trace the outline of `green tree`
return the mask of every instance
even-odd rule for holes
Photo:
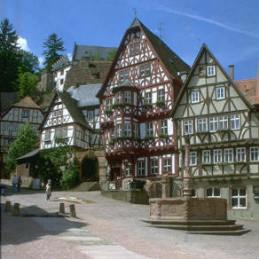
[[[16,159],[21,156],[22,156],[31,151],[37,148],[37,144],[38,138],[30,125],[31,124],[24,124],[19,128],[17,137],[13,143],[10,146],[7,156],[7,167],[9,171],[13,171],[15,168],[17,164]]]
[[[16,82],[18,75],[18,69],[20,65],[20,54],[18,53],[19,47],[17,46],[17,42],[18,36],[16,32],[13,28],[8,19],[3,19],[0,24],[0,79],[1,77],[0,84],[0,91],[16,91]]]
[[[45,58],[44,64],[47,70],[50,71],[51,71],[52,65],[62,56],[61,51],[62,53],[65,49],[64,48],[64,44],[62,39],[58,37],[56,33],[52,33],[48,38],[43,44],[44,51],[43,54]]]
[[[19,50],[19,52],[21,56],[21,69],[25,72],[29,72],[34,73],[38,71],[39,71],[39,62],[38,57],[33,54],[33,53],[23,50]]]
[[[28,95],[31,96],[35,93],[38,80],[38,76],[37,75],[30,72],[24,72],[20,71],[18,78],[18,83],[19,97],[24,97]]]

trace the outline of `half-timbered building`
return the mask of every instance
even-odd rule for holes
[[[141,179],[156,179],[160,176],[165,173],[172,175],[177,174],[177,158],[175,154],[176,147],[175,130],[174,126],[170,117],[170,112],[174,104],[175,99],[181,87],[182,83],[178,73],[185,73],[189,70],[189,66],[178,56],[160,39],[136,18],[127,30],[122,40],[110,70],[104,83],[98,95],[100,99],[100,125],[102,130],[103,142],[105,149],[106,158],[109,165],[108,173],[111,186],[118,188],[127,189],[129,186],[129,182],[136,178]]]
[[[5,157],[9,148],[10,144],[14,141],[17,136],[20,126],[26,123],[30,124],[33,130],[39,135],[39,126],[41,125],[43,118],[43,114],[41,108],[31,99],[32,98],[28,96],[23,98],[18,102],[10,106],[6,111],[1,114],[0,123],[0,160],[1,164],[0,166],[2,171],[4,165]]]
[[[230,77],[222,67],[206,45],[203,45],[196,59],[185,83],[179,95],[173,110],[173,116],[177,133],[177,145],[179,153],[179,172],[181,177],[184,170],[188,170],[192,177],[193,187],[193,195],[197,197],[219,197],[227,199],[229,215],[233,217],[259,218],[259,105],[259,86],[256,80],[244,81],[233,81],[233,72]],[[186,158],[189,162],[189,166],[187,169],[185,164]]]

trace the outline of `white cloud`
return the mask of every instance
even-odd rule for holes
[[[19,35],[17,42],[18,46],[22,49],[26,51],[30,51],[29,45],[28,44],[27,39],[20,36]]]
[[[206,17],[192,14],[185,12],[174,10],[165,6],[159,5],[157,9],[158,9],[165,12],[175,14],[181,16],[187,17],[191,19],[201,21],[210,24],[220,27],[229,31],[238,32],[236,33],[242,34],[248,36],[252,38],[259,39],[259,34],[240,29],[226,24]]]
[[[38,58],[40,67],[42,67],[44,62],[44,57],[43,56],[39,56]]]

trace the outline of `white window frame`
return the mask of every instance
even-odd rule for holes
[[[234,149],[232,148],[227,148],[229,149],[224,149],[224,162],[227,163],[233,163],[234,161]]]
[[[241,120],[240,115],[236,114],[232,114],[234,115],[231,115],[230,120],[230,125],[232,130],[239,130],[241,126]]]
[[[149,92],[145,92],[144,97],[144,104],[152,104],[152,93],[150,90]]]
[[[147,137],[153,137],[154,132],[153,129],[153,122],[148,122],[145,124],[146,128],[145,126],[146,132],[145,133]]]
[[[129,69],[122,69],[124,70],[120,70],[119,73],[119,83],[121,83],[127,80],[128,78],[129,80]]]
[[[44,142],[48,142],[51,141],[51,130],[49,129],[47,130],[45,130],[44,138]]]
[[[244,147],[240,147],[242,148],[236,148],[236,161],[239,162],[245,162],[246,160],[246,148]]]
[[[116,124],[116,137],[122,137],[122,124],[120,123],[118,124]]]
[[[130,126],[132,126],[130,122],[125,122],[124,125],[124,130],[123,135],[126,137],[131,137],[132,135],[132,127]]]
[[[207,68],[207,76],[210,77],[217,75],[216,74],[216,66],[214,65],[208,65]]]
[[[213,163],[216,164],[222,163],[222,150],[220,149],[216,149],[214,150],[213,151]]]
[[[211,198],[220,198],[221,196],[221,189],[218,187],[210,187],[206,189],[206,197]],[[215,194],[217,192],[214,190],[218,189],[219,191],[219,195]],[[208,190],[211,190],[211,195],[208,195]]]
[[[150,77],[151,75],[151,63],[143,63],[145,64],[141,64],[139,67],[139,78],[141,78]]]
[[[161,120],[160,130],[160,134],[168,135],[168,123],[167,119],[163,119],[165,120]]]
[[[150,158],[150,164],[151,174],[154,175],[158,175],[159,173],[159,159],[156,157],[152,157],[154,158]]]
[[[215,88],[215,94],[216,100],[224,100],[226,98],[225,87],[223,86],[219,86]]]
[[[197,164],[197,152],[195,151],[191,151],[189,154],[189,166],[196,166]]]
[[[183,135],[188,135],[193,134],[193,120],[189,119],[190,120],[183,120]]]
[[[227,130],[228,128],[228,116],[226,115],[222,116],[219,116],[218,121],[218,129],[221,130]]]
[[[125,91],[123,97],[124,97],[123,100],[124,98],[124,103],[127,104],[132,104],[132,93],[129,91]]]
[[[202,163],[205,164],[210,164],[211,162],[211,150],[203,150],[202,153]]]
[[[198,118],[197,121],[196,126],[197,128],[197,132],[207,132],[208,130],[208,119],[206,118]]]
[[[163,169],[163,172],[166,172],[171,173],[172,171],[172,157],[163,157],[162,160],[163,166],[162,164],[163,168],[162,166]]]
[[[201,100],[200,91],[198,90],[192,90],[190,96],[190,101],[192,104],[199,103]]]
[[[28,109],[22,109],[21,116],[22,119],[25,119],[26,117],[26,119],[30,117],[30,110]]]
[[[145,159],[140,159],[138,160],[137,161],[137,176],[145,176],[146,174],[146,166]]]
[[[159,89],[157,91],[157,102],[165,102],[165,89],[163,88]]]
[[[250,147],[250,161],[253,162],[259,162],[259,147]]]
[[[212,132],[216,132],[218,129],[218,117],[210,117],[209,120],[209,131]]]
[[[247,209],[247,192],[245,187],[240,187],[236,188],[232,188],[231,191],[231,204],[233,209]],[[240,199],[245,199],[245,206],[242,206],[240,201],[242,200]],[[233,206],[233,199],[237,200],[237,205],[235,206]],[[237,190],[237,195],[233,195],[233,190]],[[245,195],[241,194],[241,190],[245,190]]]

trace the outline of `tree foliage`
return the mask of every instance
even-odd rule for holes
[[[48,38],[43,44],[44,51],[43,54],[45,58],[44,64],[47,70],[50,71],[51,71],[52,65],[62,56],[61,51],[62,53],[65,49],[64,48],[64,44],[62,39],[58,37],[56,33],[50,34]]]
[[[0,79],[1,77],[0,84],[0,91],[15,91],[15,86],[18,75],[18,71],[20,63],[20,55],[18,52],[19,49],[17,45],[18,36],[16,32],[13,28],[8,19],[4,19],[0,24]]]
[[[18,134],[16,139],[15,140],[10,146],[7,156],[7,168],[11,171],[15,169],[17,163],[16,160],[18,157],[22,156],[31,151],[37,148],[37,142],[38,138],[30,125],[31,124],[23,124],[18,130]]]
[[[21,59],[21,64],[20,66],[23,72],[27,72],[34,73],[38,71],[39,71],[39,62],[38,57],[33,54],[33,53],[23,50],[19,50],[20,55]]]
[[[108,61],[113,61],[115,57],[117,50],[113,49],[115,50],[112,50],[108,53],[107,58]]]
[[[21,70],[18,76],[18,83],[19,97],[22,98],[29,95],[30,96],[31,96],[35,93],[36,87],[38,81],[38,77],[37,75],[30,72],[23,72]]]

